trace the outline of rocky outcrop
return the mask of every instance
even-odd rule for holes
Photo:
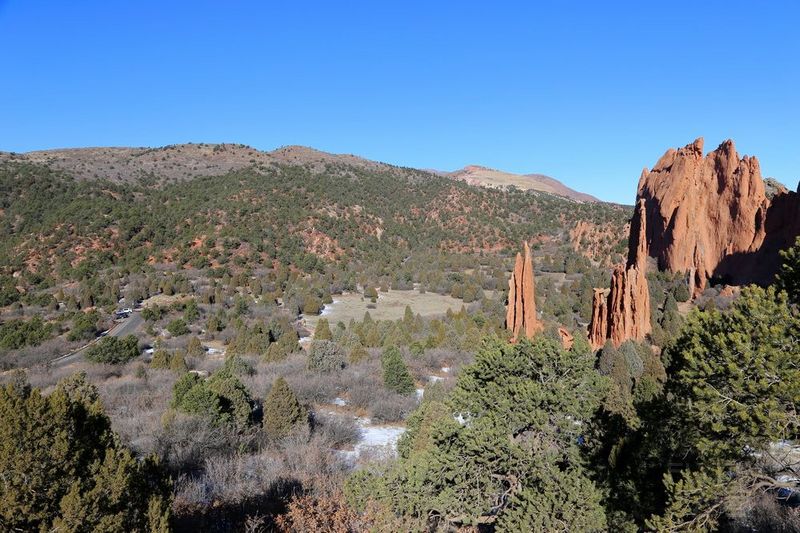
[[[593,348],[597,349],[603,345],[608,335],[608,312],[607,305],[609,289],[595,288],[593,293],[592,310],[588,334],[589,341]]]
[[[511,342],[516,342],[522,335],[530,338],[542,329],[542,324],[538,319],[536,311],[533,269],[530,249],[527,242],[524,242],[524,257],[518,253],[516,257],[515,266],[509,281],[509,290],[506,319],[506,327],[512,334]]]
[[[692,296],[698,296],[712,278],[734,286],[754,282],[763,284],[771,281],[779,265],[778,250],[791,245],[800,231],[800,198],[798,194],[779,187],[771,187],[768,195],[757,158],[746,156],[739,158],[732,140],[725,141],[715,150],[703,157],[703,139],[699,138],[682,149],[669,149],[651,170],[644,169],[639,182],[637,200],[645,205],[646,232],[630,240],[631,250],[644,246],[657,261],[660,269],[688,273]]]
[[[616,347],[628,339],[641,340],[651,331],[650,318],[650,295],[646,277],[647,257],[647,242],[645,238],[647,227],[645,215],[644,203],[641,199],[636,207],[631,224],[631,244],[627,265],[617,265],[612,274],[610,290],[595,289],[593,296],[593,304],[591,321],[589,327],[589,342],[594,349],[600,348],[610,339]]]
[[[573,347],[574,343],[574,337],[567,329],[563,327],[559,327],[557,331],[562,343],[562,345],[565,350],[569,350]]]

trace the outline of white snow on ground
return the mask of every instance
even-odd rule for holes
[[[347,401],[344,399],[339,397],[335,397],[332,403],[335,405],[339,406],[343,406],[347,405]]]
[[[393,454],[396,450],[396,444],[400,437],[406,430],[404,426],[380,425],[372,425],[367,418],[359,418],[358,423],[361,428],[361,439],[355,446],[355,450],[359,454],[369,448],[382,447],[391,449]]]
[[[299,339],[298,343],[301,345],[303,345],[311,342],[312,341],[312,337],[311,336],[307,336]]]
[[[451,367],[443,367],[441,368],[442,372],[449,373],[451,369],[449,368]]]
[[[342,457],[354,462],[360,457],[365,454],[376,456],[394,456],[396,453],[396,448],[397,442],[406,429],[404,426],[394,425],[373,425],[370,419],[365,417],[353,417],[360,430],[360,439],[354,446],[354,450],[341,450],[338,452]],[[346,414],[340,413],[333,411],[328,411],[328,415],[341,416],[353,416]]]
[[[334,299],[333,298],[332,303],[328,304],[325,304],[319,315],[320,316],[324,316],[330,314],[333,310],[332,306],[339,302],[338,300]]]
[[[416,392],[416,396],[418,400],[421,400],[424,394],[424,389],[416,389],[415,392]]]
[[[430,375],[432,376],[427,376],[428,381],[431,382],[438,382],[443,381],[444,378],[438,376]]]

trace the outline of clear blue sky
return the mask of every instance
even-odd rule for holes
[[[450,170],[475,163],[511,171],[544,173],[603,199],[632,203],[641,167],[652,166],[666,149],[705,136],[707,150],[732,137],[740,152],[759,156],[765,176],[774,176],[794,188],[800,175],[800,1],[639,2],[329,2],[77,1],[0,0],[0,150],[18,151],[73,146],[153,146],[185,142],[240,142],[266,150],[293,143],[410,166]]]

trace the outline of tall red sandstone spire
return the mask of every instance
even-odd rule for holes
[[[646,277],[647,255],[647,228],[644,201],[640,199],[637,204],[631,224],[630,250],[627,265],[618,265],[612,274],[610,290],[594,289],[592,316],[589,328],[589,341],[593,348],[601,348],[609,338],[617,346],[629,339],[642,340],[651,331],[650,318],[650,300],[648,283]]]
[[[513,333],[511,342],[515,342],[523,335],[530,338],[543,328],[538,319],[535,304],[535,292],[532,261],[530,249],[527,242],[524,242],[524,258],[518,253],[516,257],[515,266],[509,281],[509,290],[506,319],[506,328]]]

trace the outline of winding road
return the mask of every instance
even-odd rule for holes
[[[127,335],[135,333],[144,322],[139,311],[134,311],[131,315],[113,326],[108,332],[106,336],[117,337],[123,337]],[[62,366],[70,364],[81,358],[89,347],[104,337],[97,337],[89,343],[78,349],[52,360],[51,363],[54,366]]]

